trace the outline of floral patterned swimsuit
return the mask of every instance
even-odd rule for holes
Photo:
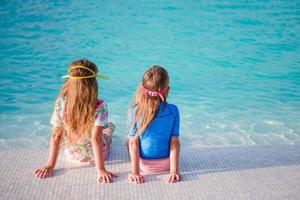
[[[93,163],[94,159],[91,140],[91,132],[89,132],[84,139],[79,141],[74,144],[70,145],[66,145],[64,150],[65,154],[69,159],[80,162],[86,162]],[[56,102],[55,106],[54,111],[51,118],[51,123],[52,127],[61,128],[63,128],[66,132],[62,119],[63,119],[64,107],[66,99],[65,97],[59,97]],[[102,126],[106,128],[108,127],[108,113],[107,104],[102,99],[98,99],[97,101],[96,108],[96,115],[94,125],[97,126]],[[106,157],[108,153],[108,145],[105,143],[107,142],[105,137],[103,133],[102,135],[103,151],[104,157]],[[67,141],[67,137],[63,138]]]

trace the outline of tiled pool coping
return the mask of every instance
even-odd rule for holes
[[[35,167],[43,165],[47,158],[48,149],[12,149],[0,151],[0,179],[1,183],[0,190],[0,199],[119,199],[196,199],[296,199],[300,197],[300,145],[271,145],[267,146],[242,146],[220,147],[207,147],[195,148],[183,146],[181,150],[180,163],[180,169],[183,179],[182,183],[168,184],[163,181],[167,174],[145,175],[146,183],[139,185],[128,184],[127,178],[130,171],[129,155],[124,147],[112,147],[106,162],[107,169],[117,173],[119,177],[111,184],[96,184],[96,174],[94,166],[79,166],[63,158],[63,154],[60,155],[53,177],[42,180],[36,179],[33,174]]]

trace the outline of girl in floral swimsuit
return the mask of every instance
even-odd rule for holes
[[[93,63],[85,59],[81,59],[70,64],[69,69],[69,74],[63,77],[68,78],[62,86],[61,91],[56,101],[53,113],[51,119],[51,124],[53,128],[53,132],[50,141],[49,159],[46,165],[35,170],[36,177],[42,179],[51,176],[55,166],[61,143],[64,142],[65,147],[64,151],[67,158],[80,163],[95,163],[97,174],[97,182],[107,183],[111,182],[112,178],[115,174],[105,169],[104,160],[108,153],[109,147],[111,143],[111,135],[114,129],[114,125],[112,123],[108,123],[108,111],[107,106],[104,100],[98,98],[98,85],[96,77],[107,79],[105,76],[97,74],[97,66]]]

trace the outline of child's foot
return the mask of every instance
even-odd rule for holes
[[[129,138],[125,138],[127,139],[125,140],[124,144],[127,148],[128,150],[129,148]]]
[[[103,134],[105,134],[110,137],[111,137],[115,129],[115,125],[111,122],[108,123],[108,128],[106,128],[103,130]]]
[[[111,122],[109,122],[108,127],[109,128],[105,128],[103,131],[103,136],[104,136],[106,141],[105,144],[110,145],[112,142],[112,135],[115,129],[115,125]]]

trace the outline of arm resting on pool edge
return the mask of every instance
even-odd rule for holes
[[[103,127],[101,126],[94,126],[93,130],[92,131],[92,136],[91,141],[95,159],[97,174],[97,182],[102,183],[108,183],[112,182],[112,177],[117,175],[105,169],[103,150],[102,141]],[[110,145],[108,142],[107,145]]]
[[[133,183],[137,183],[137,184],[145,182],[144,178],[140,173],[139,161],[140,157],[139,142],[139,138],[133,137],[131,138],[130,136],[129,141],[129,150],[131,158],[131,174],[129,177],[129,182]]]
[[[39,168],[35,170],[35,174],[37,178],[42,179],[46,178],[51,176],[55,166],[59,152],[60,147],[63,133],[63,129],[61,128],[55,128],[57,127],[53,128],[53,132],[50,141],[49,155],[48,160],[46,166],[42,167]]]
[[[171,137],[170,146],[170,174],[167,178],[167,181],[170,183],[172,183],[180,181],[181,178],[179,172],[179,167],[178,169],[179,164],[179,160],[180,146],[180,142],[178,137],[174,136]]]

